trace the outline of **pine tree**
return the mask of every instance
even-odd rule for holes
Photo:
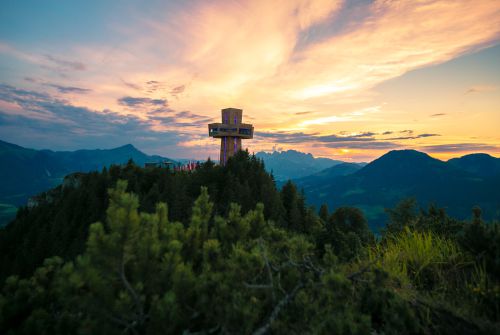
[[[319,217],[324,221],[322,222],[327,222],[329,217],[329,212],[327,204],[322,204],[319,211]]]

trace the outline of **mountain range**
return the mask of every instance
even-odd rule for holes
[[[309,203],[319,206],[325,202],[331,209],[343,206],[353,206],[363,209],[372,226],[381,226],[385,219],[384,209],[395,206],[401,200],[407,198],[415,198],[421,206],[425,207],[432,203],[446,208],[449,213],[461,219],[469,217],[473,206],[480,205],[486,218],[498,219],[500,212],[500,159],[486,154],[472,154],[444,162],[414,150],[395,150],[387,153],[363,167],[352,165],[341,164],[307,177],[294,180],[298,187],[303,189]]]
[[[294,179],[308,176],[333,166],[343,163],[343,161],[324,158],[315,158],[311,153],[305,153],[294,150],[289,150],[285,151],[275,151],[271,153],[259,152],[255,154],[256,157],[263,160],[267,171],[273,174],[276,181],[286,181],[290,179]]]
[[[40,150],[30,149],[6,142],[0,140],[0,179],[2,183],[0,190],[0,226],[15,216],[18,206],[25,205],[29,197],[54,187],[61,183],[65,175],[76,172],[85,172],[99,170],[113,164],[125,164],[130,158],[141,167],[147,162],[172,161],[171,159],[159,156],[150,156],[140,151],[132,145],[128,144],[117,148],[104,150],[99,149],[93,150],[62,151]]]
[[[446,208],[449,213],[461,219],[470,217],[471,208],[475,205],[481,206],[486,219],[500,218],[500,159],[486,154],[474,154],[452,159],[446,162],[433,158],[424,153],[413,150],[399,150],[391,151],[369,163],[350,163],[324,158],[316,158],[309,154],[292,150],[270,153],[260,152],[255,155],[263,160],[267,171],[272,173],[279,186],[290,179],[305,193],[307,202],[318,207],[325,202],[331,210],[343,206],[354,206],[363,210],[373,228],[383,225],[386,217],[384,210],[394,206],[404,198],[414,197],[423,208],[432,203]],[[27,149],[17,145],[0,141],[0,176],[2,183],[0,190],[0,226],[14,217],[18,207],[26,204],[28,198],[56,186],[61,183],[66,175],[75,172],[86,172],[101,169],[112,164],[125,164],[130,158],[141,167],[147,162],[174,161],[166,157],[148,155],[140,151],[130,144],[113,149],[103,150],[81,150],[69,152]]]

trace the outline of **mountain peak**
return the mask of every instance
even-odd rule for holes
[[[413,149],[405,149],[401,150],[392,150],[388,152],[377,159],[427,159],[436,160],[427,154]]]
[[[129,143],[130,144],[126,144],[122,146],[115,148],[118,149],[122,149],[135,150],[139,150],[131,144]]]
[[[497,158],[485,153],[476,153],[463,156],[459,158],[454,158],[447,161],[447,164],[451,165],[455,167],[469,172],[483,177],[498,175],[500,174],[500,158]]]
[[[125,145],[115,148],[109,150],[112,151],[126,153],[132,154],[136,154],[140,153],[142,155],[147,155],[145,154],[134,146],[135,145],[129,144],[125,144]]]
[[[440,169],[446,165],[446,163],[431,157],[427,154],[416,150],[406,149],[408,150],[393,150],[373,161],[357,172],[358,174],[384,177],[391,178],[395,177],[406,178],[410,176],[415,176],[426,173],[425,171]]]
[[[473,154],[469,154],[456,158],[450,159],[450,161],[453,160],[462,160],[481,159],[489,159],[494,160],[499,159],[486,153],[471,153]]]
[[[263,152],[257,152],[255,156],[263,160],[268,171],[273,173],[276,180],[285,180],[303,177],[315,173],[342,162],[325,158],[316,158],[310,153],[306,153],[291,149],[284,151],[275,151],[271,153]]]
[[[18,145],[0,140],[0,150],[30,150]]]

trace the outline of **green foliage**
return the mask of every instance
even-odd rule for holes
[[[367,222],[363,214],[359,209],[350,207],[341,207],[333,212],[326,222],[323,230],[319,235],[316,242],[322,247],[328,244],[332,247],[335,253],[343,260],[349,261],[363,255],[366,246],[374,243],[374,238],[373,233],[369,230]]]
[[[404,227],[412,224],[417,219],[416,201],[414,198],[411,198],[400,201],[394,209],[386,209],[386,213],[387,213],[389,217],[389,221],[386,226],[385,232],[390,234],[393,233],[397,233],[403,231]]]
[[[198,196],[201,187],[205,186],[213,202],[213,215],[224,215],[229,214],[231,202],[239,204],[243,214],[254,209],[260,203],[264,204],[263,211],[265,219],[282,222],[284,213],[279,191],[275,187],[274,180],[265,170],[262,162],[244,151],[240,151],[236,156],[231,158],[226,167],[215,166],[213,162],[208,161],[192,172],[182,171],[174,173],[168,169],[156,168],[140,168],[132,163],[122,166],[112,166],[100,173],[94,172],[80,175],[80,187],[58,187],[43,196],[51,201],[43,202],[33,208],[21,208],[16,219],[4,229],[0,229],[0,282],[10,275],[30,276],[46,257],[59,256],[67,260],[73,259],[84,251],[90,225],[95,222],[104,222],[109,202],[108,189],[114,187],[120,179],[128,182],[127,190],[137,195],[139,210],[154,213],[157,203],[164,203],[168,205],[168,219],[186,225],[190,224],[192,205]]]
[[[477,255],[477,260],[484,262],[488,272],[493,274],[496,278],[500,278],[500,223],[496,222],[487,224],[481,220],[474,219],[472,223],[466,223],[461,231],[458,232],[457,239],[464,249],[474,255]]]
[[[446,284],[447,277],[454,274],[453,270],[467,262],[462,252],[454,242],[446,238],[441,237],[431,232],[427,232],[411,231],[407,226],[402,232],[386,237],[384,243],[377,244],[370,254],[370,258],[376,261],[377,265],[387,271],[402,284],[407,284],[410,282],[420,288],[428,290],[431,289],[436,289],[438,285]]]
[[[319,211],[319,216],[325,223],[328,219],[329,215],[329,210],[327,205],[326,204],[322,204]]]
[[[9,276],[3,284],[0,294],[0,334],[151,334],[180,333],[221,334],[225,333],[284,334],[419,334],[494,333],[500,321],[500,295],[498,269],[499,224],[484,223],[478,214],[471,223],[458,222],[436,207],[417,211],[411,201],[391,210],[391,223],[380,241],[375,239],[362,212],[353,207],[342,207],[329,214],[327,207],[320,209],[321,217],[305,205],[305,199],[292,183],[287,183],[279,193],[269,176],[263,173],[262,163],[243,151],[223,169],[208,161],[193,173],[170,174],[158,169],[140,169],[131,164],[87,177],[79,190],[63,191],[71,201],[59,199],[56,204],[25,212],[12,231],[25,227],[28,235],[38,233],[52,240],[37,243],[35,249],[46,252],[74,250],[78,254],[48,258],[28,276]],[[94,213],[95,221],[87,227],[84,220],[72,220],[65,229],[55,217],[72,218],[70,206],[82,216]],[[52,235],[54,231],[65,238],[86,236],[81,248],[70,249]],[[95,193],[108,205],[103,213],[80,206],[92,204]],[[35,229],[28,224],[35,212],[51,222]],[[10,261],[10,266],[25,266],[31,252],[26,252],[23,256]],[[86,235],[74,233],[74,224],[89,231]],[[179,197],[171,197],[170,190],[179,190]],[[106,190],[101,188],[113,182],[114,186]],[[230,180],[234,187],[227,186],[223,180]],[[23,240],[30,243],[37,239],[30,237]]]
[[[415,199],[412,198],[403,200],[393,209],[385,209],[389,217],[389,221],[384,230],[384,234],[395,234],[403,231],[406,227],[410,227],[411,229],[423,231],[431,231],[443,236],[451,236],[455,235],[461,230],[463,225],[458,221],[448,216],[444,208],[438,208],[435,204],[431,204],[427,210],[421,209],[419,213]]]

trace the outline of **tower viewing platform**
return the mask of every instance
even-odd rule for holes
[[[221,110],[222,118],[222,123],[212,123],[208,125],[209,133],[209,137],[219,138],[221,139],[220,158],[220,164],[225,165],[228,159],[240,150],[241,150],[241,139],[249,139],[253,138],[253,133],[254,129],[252,124],[246,124],[242,123],[242,110],[234,108],[226,108]]]

